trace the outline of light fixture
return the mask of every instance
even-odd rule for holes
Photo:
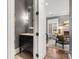
[[[62,29],[63,29],[63,26],[60,26],[57,28]]]
[[[23,12],[22,17],[23,20],[28,20],[29,16],[28,18],[28,11],[27,13]]]
[[[21,17],[21,19],[22,19],[24,23],[28,23],[29,17],[28,12],[24,12],[23,10]]]
[[[50,12],[49,11],[49,15],[52,15],[54,13]]]
[[[69,22],[68,20],[63,22],[66,24],[70,23]]]
[[[48,3],[46,1],[45,5],[48,6]]]

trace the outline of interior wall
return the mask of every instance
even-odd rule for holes
[[[59,24],[59,25],[63,25],[64,23],[64,21],[69,21],[69,15],[64,15],[59,17],[59,22],[58,20]],[[65,31],[69,31],[69,26],[65,26],[63,30]]]
[[[27,1],[29,0],[15,0],[15,48],[18,48],[19,46],[19,37],[20,33],[33,33],[31,32],[33,31],[28,28],[33,26],[33,16],[32,18],[33,14],[32,16],[33,12],[33,7],[30,6],[33,6],[32,2],[33,4],[32,0]]]
[[[59,25],[62,25],[64,21],[68,19],[69,20],[70,20],[69,17],[69,0],[45,0],[45,3],[46,7],[45,5],[46,13],[46,17],[53,17],[51,18],[58,16],[59,16]],[[69,30],[68,26],[67,29],[64,30]]]
[[[18,48],[19,46],[19,34],[25,32],[25,27],[24,24],[26,23],[24,23],[22,18],[21,17],[23,10],[25,10],[24,7],[24,0],[15,0],[15,48]]]
[[[64,15],[59,17],[59,22],[58,20],[59,24],[59,25],[63,25],[64,21],[69,21],[69,15]]]

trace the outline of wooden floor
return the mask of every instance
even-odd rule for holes
[[[66,52],[63,50],[55,48],[47,48],[47,54],[44,59],[68,59],[68,55],[67,52]],[[16,59],[33,59],[33,57],[31,53],[29,52],[22,51],[24,52],[21,53],[16,55]]]
[[[70,59],[68,57],[68,53],[65,51],[61,49],[55,48],[47,48],[47,56],[46,54],[45,59]]]
[[[16,55],[15,59],[33,59],[33,57],[32,53],[27,51],[24,51]]]

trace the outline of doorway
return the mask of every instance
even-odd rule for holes
[[[33,0],[15,0],[15,51],[16,59],[22,59],[20,58],[27,59],[25,58],[32,59],[33,59],[33,46],[34,42],[33,44],[34,34],[34,26],[33,13]]]
[[[60,48],[60,49],[64,49],[69,52],[69,41],[70,41],[69,34],[70,34],[69,28],[70,29],[70,25],[69,25],[69,16],[68,15],[64,15],[64,16],[57,16],[57,17],[48,17],[47,20],[46,20],[47,22],[46,23],[47,23],[46,29],[47,29],[47,36],[49,37],[47,38],[47,45],[48,47]],[[59,40],[62,40],[62,39],[66,40],[66,43],[64,43],[64,46],[61,44],[61,42],[63,43],[62,41],[61,42],[57,42],[57,41],[59,38],[57,36],[62,36],[60,38],[62,38],[62,39]],[[62,38],[63,37],[63,38]],[[64,42],[65,42],[65,41]]]

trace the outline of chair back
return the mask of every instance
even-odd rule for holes
[[[62,35],[57,35],[58,41],[60,41],[64,42],[64,36]]]

